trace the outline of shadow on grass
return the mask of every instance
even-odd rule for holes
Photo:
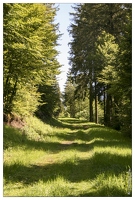
[[[80,139],[85,137],[85,134],[82,132],[80,132],[80,136],[78,135],[70,135],[66,137],[63,136],[63,138],[67,140],[66,141],[66,143],[64,145],[61,140],[61,142],[53,142],[37,141],[27,138],[27,135],[24,135],[16,129],[14,129],[10,127],[6,127],[4,133],[4,150],[9,148],[10,147],[16,147],[21,146],[25,148],[26,149],[34,150],[38,150],[49,151],[53,153],[57,153],[64,150],[68,149],[69,150],[76,149],[79,151],[86,151],[91,150],[93,146],[92,145],[80,144],[79,144],[73,141],[78,137]],[[67,141],[70,137],[70,139],[71,143],[69,145],[69,141]],[[60,133],[60,137],[62,136]]]
[[[95,127],[97,128],[92,128],[86,131],[82,130],[78,130],[76,131],[63,134],[64,133],[57,133],[57,137],[61,140],[73,141],[78,140],[82,141],[84,143],[88,143],[89,141],[91,145],[106,146],[112,146],[123,147],[121,148],[127,147],[131,148],[132,142],[129,138],[123,136],[120,132],[107,128],[99,128]],[[85,146],[87,147],[87,145]],[[86,149],[87,152],[87,148]],[[95,141],[92,141],[93,140]]]
[[[89,122],[86,120],[82,120],[74,118],[60,118],[58,119],[62,122],[64,122],[72,124],[77,124],[80,123],[78,124]]]
[[[82,182],[80,181],[94,180],[98,175],[103,174],[106,176],[110,175],[114,175],[118,176],[119,174],[127,172],[127,167],[130,166],[131,168],[132,160],[130,155],[125,156],[121,156],[116,154],[107,153],[103,152],[102,154],[96,153],[89,159],[84,160],[77,157],[69,159],[62,163],[51,163],[42,165],[36,164],[26,166],[20,163],[16,163],[9,165],[4,164],[3,168],[4,172],[5,183],[12,183],[21,182],[27,185],[33,184],[41,180],[44,182],[51,181],[55,180],[58,176],[60,176],[69,181],[75,183]],[[131,148],[131,143],[125,142],[125,138],[121,137],[118,132],[112,130],[99,128],[96,127],[87,131],[87,132],[80,130],[73,132],[65,134],[58,133],[57,137],[67,141],[72,141],[72,143],[68,144],[63,144],[59,142],[48,142],[29,140],[26,136],[19,133],[18,130],[14,130],[9,128],[8,132],[4,132],[5,148],[11,146],[18,146],[22,145],[26,148],[33,149],[41,149],[45,151],[49,151],[55,153],[57,153],[61,151],[65,151],[65,154],[69,152],[65,150],[75,150],[85,152],[92,150],[95,146],[104,147],[108,146],[111,147],[121,147],[121,149],[127,147]],[[86,192],[78,196],[115,196],[116,192],[120,195],[124,197],[124,193],[113,187],[113,190],[111,194],[111,188],[107,189],[108,193],[105,193],[106,188],[103,187],[93,192]],[[80,143],[73,142],[77,139],[81,140],[84,143]],[[90,141],[92,143],[86,143]]]
[[[112,147],[114,146],[124,148],[124,147],[131,148],[131,141],[126,141],[125,143],[125,138],[121,137],[122,136],[117,134],[120,134],[115,131],[113,134],[111,129],[110,133],[107,129],[93,129],[86,133],[85,131],[80,130],[75,132],[67,133],[58,133],[54,136],[57,136],[62,141],[58,142],[53,142],[37,141],[30,139],[27,138],[27,135],[23,135],[22,133],[17,130],[10,127],[7,127],[4,132],[4,149],[6,149],[10,147],[22,146],[27,149],[32,149],[38,150],[49,151],[55,153],[57,153],[66,149],[71,150],[75,150],[85,152],[89,151],[95,146],[105,147],[109,146]],[[82,143],[75,142],[78,140],[82,141]],[[63,144],[62,140],[65,140],[65,144]]]
[[[114,186],[110,187],[104,186],[100,188],[96,186],[94,186],[98,189],[97,190],[91,191],[91,188],[90,190],[79,194],[80,197],[124,197],[131,196],[131,193],[130,195],[123,190],[121,190],[116,186],[112,185]]]
[[[68,128],[72,130],[79,129],[85,129],[98,127],[103,128],[104,126],[99,124],[89,123],[89,122],[85,120],[81,120],[73,118],[62,118],[58,119],[52,118],[47,120],[45,120],[39,119],[41,120],[45,123],[49,124],[51,126],[59,128]]]
[[[92,158],[85,160],[80,160],[79,158],[75,157],[74,159],[68,160],[62,163],[54,163],[42,165],[36,165],[24,166],[24,165],[20,163],[16,163],[11,165],[4,165],[4,176],[6,183],[10,182],[14,183],[18,182],[22,182],[24,184],[32,184],[41,180],[44,182],[51,181],[55,179],[59,176],[60,176],[67,180],[71,182],[79,182],[83,181],[94,180],[98,175],[103,174],[107,175],[109,174],[118,176],[120,174],[124,172],[125,174],[127,171],[127,166],[131,166],[131,156],[128,156],[124,157],[119,155],[115,155],[108,153],[104,153],[102,154],[94,154]]]
[[[48,124],[53,127],[62,128],[68,128],[72,130],[76,129],[80,127],[83,127],[81,126],[75,126],[71,123],[70,125],[70,123],[66,123],[66,120],[65,123],[62,121],[54,118],[46,119],[44,120],[39,118],[43,123]]]

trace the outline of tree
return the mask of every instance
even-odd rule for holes
[[[120,114],[121,125],[123,132],[124,132],[130,136],[132,135],[132,9],[133,8],[129,7],[129,14],[127,17],[127,22],[125,28],[124,34],[121,36],[121,40],[119,58],[119,72],[118,70],[119,80],[118,85],[120,97],[120,108],[121,108],[119,112]]]
[[[70,117],[74,118],[76,114],[76,106],[75,99],[74,95],[75,89],[74,85],[68,80],[66,83],[64,95],[64,105],[66,106],[67,110],[67,111],[70,115]]]
[[[88,108],[89,106],[88,95],[83,93],[83,91],[78,92],[76,86],[78,85],[74,83],[72,83],[71,77],[69,78],[68,76],[68,79],[66,83],[65,90],[63,95],[65,108],[68,114],[69,112],[70,116],[71,117],[75,117],[83,119],[87,119],[88,121],[89,117]]]
[[[50,4],[38,4],[24,3],[26,4],[18,3],[12,4],[4,4],[4,28],[3,32],[4,38],[3,42],[4,48],[4,113],[10,113],[14,111],[19,112],[21,111],[20,115],[21,114],[25,113],[25,109],[30,110],[27,106],[23,106],[21,110],[20,106],[29,102],[29,105],[33,105],[31,111],[35,112],[38,106],[39,98],[37,91],[38,85],[42,84],[43,80],[47,83],[52,77],[50,76],[59,74],[59,68],[60,66],[56,58],[58,54],[55,48],[59,35],[56,34],[56,30],[58,29],[58,25],[53,23],[54,17],[57,10]],[[18,111],[17,106],[19,109]]]
[[[58,117],[58,116],[61,111],[61,95],[59,86],[57,82],[56,77],[53,78],[55,79],[51,81],[51,84],[46,84],[48,85],[42,84],[44,85],[39,85],[38,92],[39,92],[41,96],[40,101],[41,104],[38,107],[37,112],[36,110],[36,115],[43,120],[47,120],[45,119],[53,117]]]
[[[118,81],[117,64],[116,60],[117,60],[119,48],[118,44],[115,41],[115,37],[108,33],[108,35],[104,30],[101,35],[98,39],[97,42],[98,43],[97,48],[97,55],[99,60],[102,60],[102,64],[103,63],[101,72],[98,75],[98,81],[102,83],[104,86],[106,95],[105,96],[105,106],[104,104],[105,108],[106,106],[104,116],[105,120],[105,124],[109,126],[113,123],[113,118],[116,117],[112,115],[116,112],[112,110],[115,109],[113,105],[113,104],[115,105],[116,101],[115,103],[116,98],[115,97],[115,93],[113,89],[112,91],[112,88],[116,81]]]
[[[95,113],[95,122],[99,121],[98,120],[98,102],[101,102],[101,105],[104,105],[104,123],[108,126],[110,126],[118,129],[122,125],[120,124],[121,116],[125,116],[123,108],[124,103],[121,98],[121,94],[125,98],[129,95],[131,99],[131,82],[128,80],[131,80],[131,12],[132,8],[131,4],[105,4],[95,4],[77,4],[74,8],[76,13],[71,13],[73,17],[72,23],[69,28],[69,32],[72,36],[73,40],[69,43],[70,45],[70,57],[71,73],[72,79],[77,83],[76,91],[79,95],[83,90],[86,94],[89,89],[89,99],[90,121],[93,121],[94,117],[92,113]],[[131,109],[131,101],[128,97],[128,102],[127,104],[130,111]],[[129,83],[125,86],[126,90],[121,87],[124,82],[126,85],[126,77]],[[93,112],[93,101],[95,101],[95,111]],[[127,59],[123,59],[125,55],[127,55]],[[127,117],[129,116],[131,112],[127,113]],[[126,93],[128,94],[126,97]]]

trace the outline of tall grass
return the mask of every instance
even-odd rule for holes
[[[27,123],[22,132],[18,130],[7,126],[4,127],[4,196],[48,196],[52,197],[61,196],[77,196],[110,197],[118,197],[116,196],[126,197],[132,195],[131,186],[132,157],[131,144],[131,140],[123,136],[120,132],[92,123],[75,119],[68,119],[52,120],[49,124],[45,124],[35,117],[26,118]]]

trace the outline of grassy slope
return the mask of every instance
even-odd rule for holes
[[[7,126],[4,127],[4,196],[115,196],[131,196],[131,182],[129,170],[131,167],[131,143],[130,139],[124,137],[118,132],[103,126],[73,119],[61,119],[61,121],[52,121],[53,127],[42,122],[35,118],[32,117],[27,120],[27,125],[22,135],[22,132]]]

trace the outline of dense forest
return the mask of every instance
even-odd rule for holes
[[[70,67],[64,93],[61,95],[57,77],[61,66],[57,59],[58,51],[55,49],[58,44],[58,40],[61,35],[59,32],[59,25],[54,23],[54,19],[56,15],[57,9],[54,4],[10,3],[3,3],[3,9],[4,13],[3,18],[3,46],[4,74],[3,78],[4,94],[4,104],[3,108],[4,112],[4,121],[9,121],[18,116],[23,119],[26,116],[35,115],[44,120],[52,117],[67,116],[87,119],[89,122],[101,123],[118,130],[121,130],[131,136],[132,112],[132,4],[113,4],[109,3],[87,4],[74,4],[74,13],[71,13],[72,19],[70,26],[68,28],[69,33],[72,37],[70,44],[69,61]]]
[[[101,123],[105,124],[107,126],[112,127],[118,130],[122,129],[127,134],[131,135],[131,115],[132,111],[131,107],[132,101],[132,32],[132,4],[112,4],[108,3],[98,4],[86,4],[79,4],[74,6],[75,12],[70,14],[73,16],[71,25],[68,29],[70,34],[72,35],[72,41],[69,43],[70,47],[70,52],[69,63],[71,67],[68,74],[68,79],[66,83],[64,98],[65,96],[65,102],[72,117],[78,116],[87,118],[90,122]]]

